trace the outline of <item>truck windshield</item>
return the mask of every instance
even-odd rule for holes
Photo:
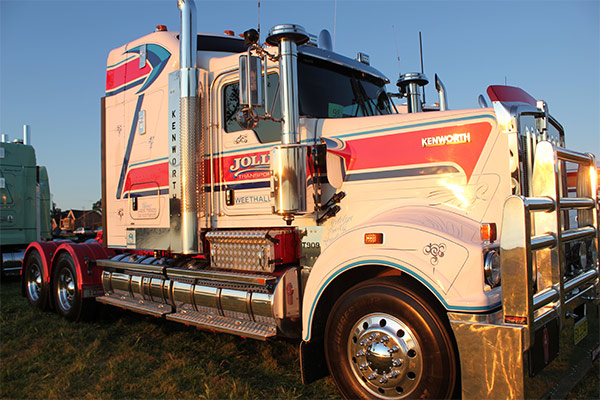
[[[384,81],[359,71],[341,66],[325,61],[311,57],[299,55],[298,72],[299,112],[304,116],[318,118],[335,118],[382,115],[392,113],[390,103],[385,90]]]

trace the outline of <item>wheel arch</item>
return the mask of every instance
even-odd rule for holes
[[[301,370],[303,382],[307,384],[330,374],[326,366],[324,343],[325,329],[330,311],[337,300],[347,291],[358,284],[375,278],[388,277],[395,281],[418,291],[438,312],[441,318],[445,320],[450,328],[447,313],[447,309],[439,295],[421,278],[417,276],[410,269],[402,269],[400,265],[396,264],[372,261],[365,261],[354,265],[352,264],[338,270],[321,289],[314,301],[314,305],[307,320],[308,324],[304,327],[303,344],[300,348],[301,356]],[[456,346],[455,340],[450,329],[454,345]]]
[[[54,252],[52,259],[51,270],[50,269],[51,277],[61,254],[68,254],[72,259],[77,276],[77,281],[78,289],[88,286],[96,286],[101,285],[102,268],[97,266],[95,260],[108,258],[113,252],[96,243],[89,244],[81,243],[62,243]]]
[[[437,306],[440,312],[446,313],[448,309],[447,303],[433,285],[410,269],[405,267],[400,263],[381,260],[363,260],[346,265],[330,276],[314,298],[313,305],[309,311],[303,331],[303,337],[304,341],[310,341],[315,333],[314,325],[319,323],[340,296],[346,291],[357,284],[370,279],[385,276],[393,277],[401,282],[426,294],[429,300]]]

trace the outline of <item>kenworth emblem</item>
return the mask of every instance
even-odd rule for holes
[[[422,147],[427,147],[447,145],[467,143],[471,142],[470,133],[468,132],[466,133],[459,133],[448,135],[436,136],[423,138],[421,139]]]

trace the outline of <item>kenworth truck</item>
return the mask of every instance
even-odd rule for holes
[[[36,162],[35,150],[29,143],[29,125],[23,125],[23,140],[16,139],[10,143],[7,136],[3,134],[0,143],[0,270],[2,275],[19,274],[27,246],[34,241],[51,239],[50,196],[49,181],[47,171],[44,166],[38,166]]]
[[[549,114],[547,105],[514,86],[490,86],[480,109],[449,110],[444,85],[438,77],[439,106],[424,105],[420,93],[427,79],[422,73],[401,74],[396,95],[407,100],[406,106],[397,108],[384,87],[389,80],[369,64],[365,53],[353,59],[332,52],[327,32],[312,37],[299,25],[288,24],[272,27],[263,45],[254,29],[243,36],[196,34],[193,1],[179,0],[181,32],[168,31],[165,27],[109,52],[105,95],[102,99],[102,193],[104,216],[103,244],[34,243],[27,249],[22,291],[34,307],[51,308],[71,321],[89,315],[95,301],[209,330],[263,340],[281,337],[298,339],[303,382],[309,383],[330,373],[345,398],[524,398],[554,393],[553,384],[565,377],[572,380],[598,356],[598,220],[597,181],[594,156],[565,149],[565,129]],[[577,170],[577,189],[570,195],[566,183],[566,165]]]

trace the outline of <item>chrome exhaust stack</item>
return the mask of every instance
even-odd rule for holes
[[[197,181],[196,160],[198,151],[196,141],[200,132],[200,101],[198,95],[199,90],[197,60],[196,6],[193,0],[178,0],[178,7],[180,11],[181,30],[180,35],[180,124],[181,132],[180,136],[181,164],[180,180],[181,186],[181,224],[182,254],[192,254],[198,252]]]
[[[300,144],[297,69],[297,46],[308,42],[309,37],[302,26],[291,24],[276,25],[271,29],[266,41],[269,45],[279,45],[279,71],[281,83],[281,108],[283,117],[281,140],[282,144],[273,148],[271,152],[271,169],[274,204],[273,212],[281,215],[289,226],[293,220],[295,215],[306,213],[306,169],[307,147]]]
[[[435,86],[439,96],[439,99],[440,111],[445,111],[448,109],[447,102],[447,94],[445,86],[436,73],[435,76]]]

